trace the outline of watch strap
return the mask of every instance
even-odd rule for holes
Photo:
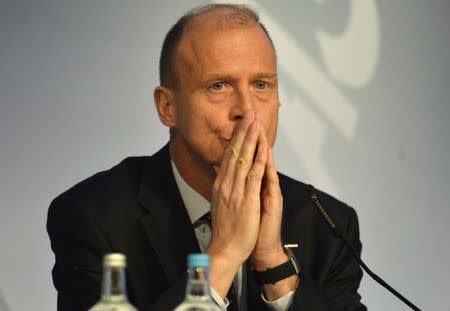
[[[279,281],[289,277],[296,274],[298,275],[300,273],[300,269],[290,249],[287,252],[289,256],[289,260],[277,266],[272,268],[268,268],[268,269],[264,271],[260,271],[252,270],[252,275],[256,283],[260,286],[267,284],[274,284]]]

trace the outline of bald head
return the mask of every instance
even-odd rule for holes
[[[258,26],[262,29],[273,47],[272,41],[266,29],[263,24],[259,22],[259,17],[257,13],[247,6],[243,5],[221,4],[213,4],[199,7],[190,11],[180,18],[174,26],[170,29],[165,38],[162,49],[160,59],[160,85],[168,87],[176,87],[178,83],[178,77],[176,67],[176,61],[178,54],[178,47],[183,38],[191,33],[205,28],[211,30],[219,32],[240,28],[244,28]]]
[[[238,28],[254,26],[258,23],[258,16],[254,14],[248,15],[253,11],[241,11],[234,8],[225,6],[223,7],[219,6],[211,9],[202,11],[192,18],[190,22],[185,26],[185,33],[195,27],[212,27],[211,30],[221,31]]]

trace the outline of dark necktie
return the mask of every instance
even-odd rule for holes
[[[208,212],[205,214],[196,221],[194,223],[194,228],[196,228],[203,224],[207,224],[211,229],[211,216],[210,212]]]

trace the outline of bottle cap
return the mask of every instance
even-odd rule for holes
[[[120,253],[109,253],[111,254],[106,254],[103,259],[103,265],[106,267],[113,267],[122,268],[126,267],[126,256]]]
[[[199,267],[197,266],[209,267],[210,260],[209,255],[205,254],[195,253],[193,254],[189,254],[187,258],[187,263],[188,267]]]

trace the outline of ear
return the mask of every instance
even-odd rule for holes
[[[158,113],[160,119],[162,123],[168,127],[175,127],[176,123],[176,107],[174,97],[174,92],[169,88],[162,86],[157,86],[154,91],[154,103]]]

